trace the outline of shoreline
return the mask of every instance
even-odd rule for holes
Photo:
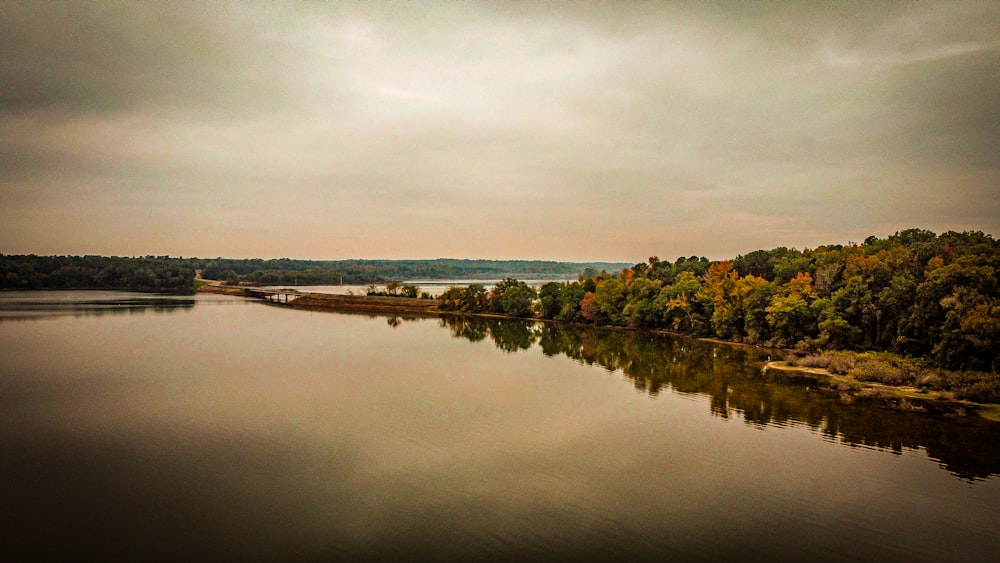
[[[1000,405],[961,400],[949,396],[947,392],[932,390],[922,390],[909,386],[895,386],[858,380],[848,375],[837,375],[825,369],[790,365],[780,359],[764,363],[763,369],[792,373],[807,374],[823,380],[831,388],[847,393],[853,397],[869,399],[884,399],[891,402],[891,408],[916,411],[930,411],[961,416],[971,410],[987,420],[1000,423]],[[568,325],[640,332],[644,329],[612,326],[601,326],[550,319],[512,317],[494,313],[475,313],[440,310],[437,299],[357,295],[341,295],[303,292],[299,297],[280,305],[310,311],[436,316],[449,315],[560,323]],[[767,348],[709,337],[699,338],[663,329],[651,329],[646,332],[689,338],[721,345],[769,350],[784,355],[790,351],[779,348]],[[245,287],[227,286],[217,282],[200,284],[196,292],[249,297]]]
[[[973,411],[981,417],[992,422],[1000,422],[1000,405],[976,402],[952,397],[948,392],[935,390],[922,390],[912,386],[896,386],[873,382],[859,380],[850,375],[835,374],[824,368],[807,367],[790,365],[783,361],[777,360],[765,363],[764,370],[772,370],[788,373],[806,374],[821,379],[833,389],[848,393],[853,397],[872,399],[883,399],[892,402],[891,406],[897,409],[965,416],[969,411]]]

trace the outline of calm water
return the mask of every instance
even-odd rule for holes
[[[512,322],[393,318],[302,311],[224,296],[164,297],[102,292],[0,294],[0,490],[3,518],[0,554],[4,560],[81,559],[87,555],[136,560],[526,560],[867,560],[990,561],[1000,550],[1000,426],[975,417],[951,418],[879,408],[764,372],[753,351],[664,337]]]
[[[444,280],[409,280],[401,283],[418,286],[420,292],[435,296],[439,296],[453,286],[465,287],[474,283],[482,284],[488,290],[492,289],[501,279],[448,279]],[[266,287],[276,289],[294,287],[300,291],[341,295],[366,295],[369,285],[348,285],[297,286],[279,285]],[[519,280],[538,290],[546,283],[553,281],[559,282],[576,281],[576,277],[533,279],[527,278]],[[385,284],[375,284],[377,289],[383,292],[386,288]]]

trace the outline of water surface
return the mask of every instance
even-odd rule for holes
[[[997,426],[975,417],[946,417],[887,409],[841,397],[804,382],[762,372],[760,351],[623,331],[582,330],[556,325],[454,318],[406,318],[309,312],[226,296],[173,297],[89,292],[0,295],[0,488],[4,506],[4,554],[29,553],[22,560],[91,556],[134,559],[353,560],[409,559],[674,560],[710,559],[988,561],[1000,550],[1000,440]]]
[[[401,282],[402,284],[417,286],[420,293],[426,293],[432,296],[439,296],[453,286],[466,287],[471,284],[482,284],[487,291],[491,289],[504,278],[491,278],[487,279],[444,279],[422,280],[409,280]],[[292,287],[304,292],[322,293],[340,295],[366,295],[369,285],[349,284],[342,284],[338,285],[292,286],[266,286],[266,288],[277,289]],[[537,290],[547,283],[552,282],[563,283],[569,281],[576,281],[576,277],[553,277],[544,279],[530,278],[518,279]],[[374,284],[378,291],[386,291],[386,284]]]

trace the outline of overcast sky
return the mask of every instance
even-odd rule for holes
[[[329,258],[415,258],[460,257],[638,261],[694,254],[723,259],[760,248],[846,243],[911,227],[1000,233],[1000,2],[916,2],[656,3],[451,3],[91,2],[65,3],[0,0],[0,253]]]

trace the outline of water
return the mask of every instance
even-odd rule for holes
[[[720,559],[992,561],[1000,548],[1000,426],[974,417],[950,418],[892,410],[844,398],[804,382],[763,373],[757,351],[658,336],[517,322],[352,315],[303,311],[225,296],[166,297],[92,292],[0,294],[0,490],[4,509],[1,550],[5,560],[81,559],[85,556],[139,560],[526,560],[716,560]]]
[[[447,279],[443,280],[412,280],[401,282],[402,284],[418,286],[420,293],[426,293],[432,296],[439,296],[453,286],[464,287],[474,283],[482,284],[487,290],[491,290],[501,279]],[[324,293],[339,295],[366,295],[369,285],[344,284],[340,285],[306,286],[291,286],[304,292]],[[576,281],[576,277],[536,279],[528,278],[520,280],[537,290],[546,283],[553,282],[564,283],[568,281]],[[385,284],[375,284],[378,291],[385,291]],[[276,289],[290,287],[288,286],[267,286],[267,288]]]

